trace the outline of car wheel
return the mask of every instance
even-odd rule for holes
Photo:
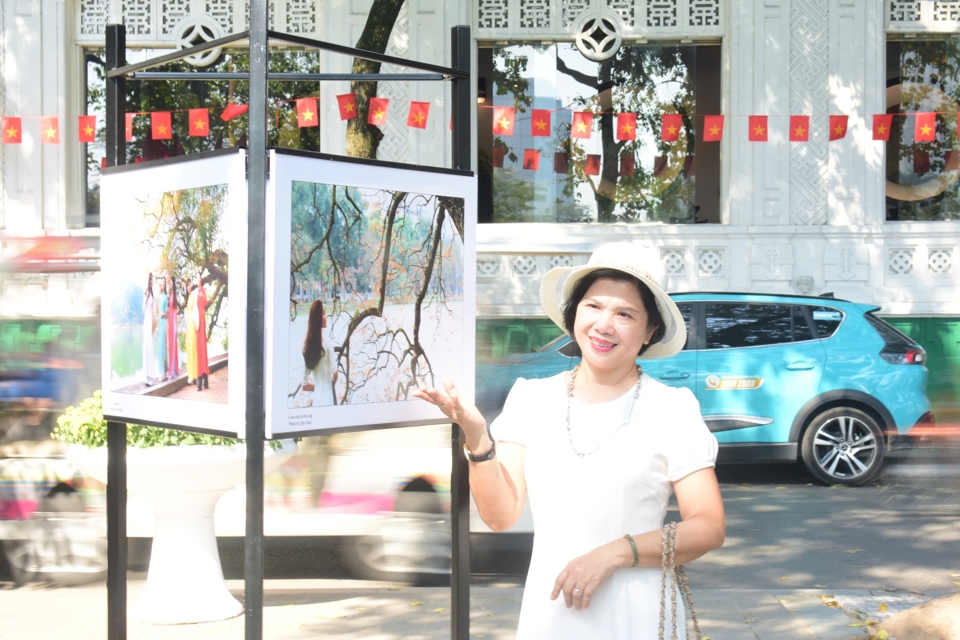
[[[814,417],[804,434],[801,449],[803,461],[811,473],[819,480],[830,485],[836,484],[858,486],[873,480],[881,469],[884,453],[883,433],[873,417],[861,410],[849,407],[838,407],[826,411]]]
[[[393,513],[383,514],[380,536],[363,536],[344,550],[344,559],[354,575],[365,580],[410,582],[418,586],[439,586],[449,581],[450,563],[450,525],[448,516],[443,515],[439,496],[431,485],[420,477],[412,481],[398,494]]]

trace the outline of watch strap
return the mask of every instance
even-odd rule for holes
[[[464,451],[466,456],[469,461],[476,463],[488,461],[495,457],[496,449],[496,443],[492,438],[490,448],[487,452],[478,455],[473,453],[464,444]]]

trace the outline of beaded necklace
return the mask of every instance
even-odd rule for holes
[[[566,428],[568,435],[568,440],[571,448],[578,457],[582,458],[595,452],[602,446],[603,442],[599,444],[593,449],[589,451],[579,451],[574,443],[572,435],[571,414],[571,400],[573,396],[574,383],[580,366],[579,364],[572,370],[567,389],[566,422]],[[637,365],[638,376],[629,410],[620,424],[611,432],[611,436],[624,426],[629,423],[635,405],[642,387],[642,378],[643,372],[642,367]]]

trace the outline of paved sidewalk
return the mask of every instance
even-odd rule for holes
[[[380,583],[316,580],[269,580],[265,582],[264,638],[271,640],[326,638],[337,640],[429,640],[450,638],[449,589],[409,587]],[[704,636],[714,640],[848,640],[866,638],[862,627],[849,626],[857,622],[842,610],[826,606],[816,590],[784,590],[775,592],[739,589],[735,590],[696,590],[694,595]],[[53,589],[34,586],[0,591],[0,637],[4,640],[35,640],[40,639],[101,640],[106,637],[106,589],[103,583],[85,586]],[[516,587],[472,587],[471,592],[471,638],[514,640],[523,589]],[[240,617],[229,620],[195,625],[155,626],[128,620],[129,640],[243,639],[244,619]],[[864,590],[828,594],[857,601],[866,610],[883,598]],[[144,584],[142,580],[129,580],[129,604],[135,604]],[[232,593],[242,599],[242,581],[227,581]]]

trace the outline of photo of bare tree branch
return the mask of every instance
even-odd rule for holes
[[[289,408],[398,401],[407,399],[411,390],[421,384],[437,385],[439,376],[457,366],[462,345],[464,276],[464,199],[405,191],[292,181],[287,402]]]

